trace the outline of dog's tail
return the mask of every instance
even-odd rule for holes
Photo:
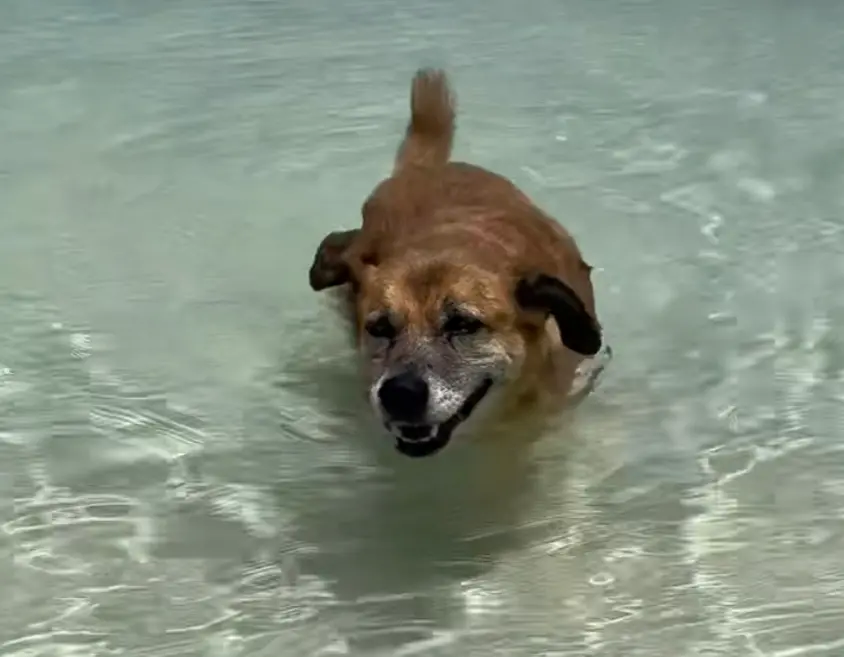
[[[410,103],[411,115],[404,137],[396,155],[394,169],[395,173],[407,166],[421,166],[432,167],[445,165],[450,158],[455,127],[455,101],[445,72],[441,70],[425,68],[417,71],[412,82]]]

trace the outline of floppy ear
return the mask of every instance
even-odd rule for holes
[[[582,301],[570,287],[558,278],[542,274],[521,278],[517,284],[515,294],[517,303],[525,310],[544,312],[551,315],[557,323],[562,341],[565,346],[575,352],[585,356],[593,356],[600,350],[602,343],[601,330],[597,322],[588,312]]]
[[[353,276],[346,256],[350,247],[360,234],[360,228],[346,231],[336,231],[329,234],[322,240],[316,251],[309,273],[309,281],[313,290],[317,291],[349,283]]]

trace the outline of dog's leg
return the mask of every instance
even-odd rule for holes
[[[569,400],[568,403],[571,407],[575,407],[585,400],[585,398],[595,390],[602,374],[614,355],[611,348],[606,342],[600,352],[593,357],[584,360],[578,368],[576,375],[568,396]]]

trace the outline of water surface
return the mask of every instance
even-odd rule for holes
[[[836,657],[844,653],[844,339],[844,7],[832,2],[556,0],[426,3],[194,0],[124,2],[7,0],[0,9],[0,411],[0,656],[303,656],[311,655],[697,656]],[[306,274],[315,245],[327,231],[356,224],[361,200],[388,170],[406,115],[408,81],[417,65],[447,65],[461,99],[457,155],[509,175],[574,232],[595,269],[599,310],[616,355],[600,386],[565,430],[518,457],[497,447],[458,446],[424,463],[400,458],[372,424],[356,383],[349,347],[322,299],[308,290]]]

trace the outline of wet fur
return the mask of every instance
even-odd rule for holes
[[[450,345],[456,363],[465,362],[468,373],[488,356],[490,368],[502,368],[498,407],[507,415],[550,405],[556,408],[567,396],[579,362],[599,349],[601,341],[590,271],[573,237],[506,178],[477,166],[450,160],[455,128],[455,101],[444,72],[422,68],[412,80],[410,121],[396,155],[393,174],[379,183],[363,204],[361,228],[329,233],[319,246],[309,276],[313,290],[336,289],[352,325],[352,333],[363,354],[369,354],[374,377],[387,360],[437,358],[448,351],[437,343],[445,306],[450,304],[474,310],[487,326],[481,335],[468,336]],[[383,353],[388,344],[373,344],[363,327],[375,315],[386,312],[397,320],[407,338],[393,343],[389,355]],[[417,345],[424,342],[435,350],[420,356]]]

